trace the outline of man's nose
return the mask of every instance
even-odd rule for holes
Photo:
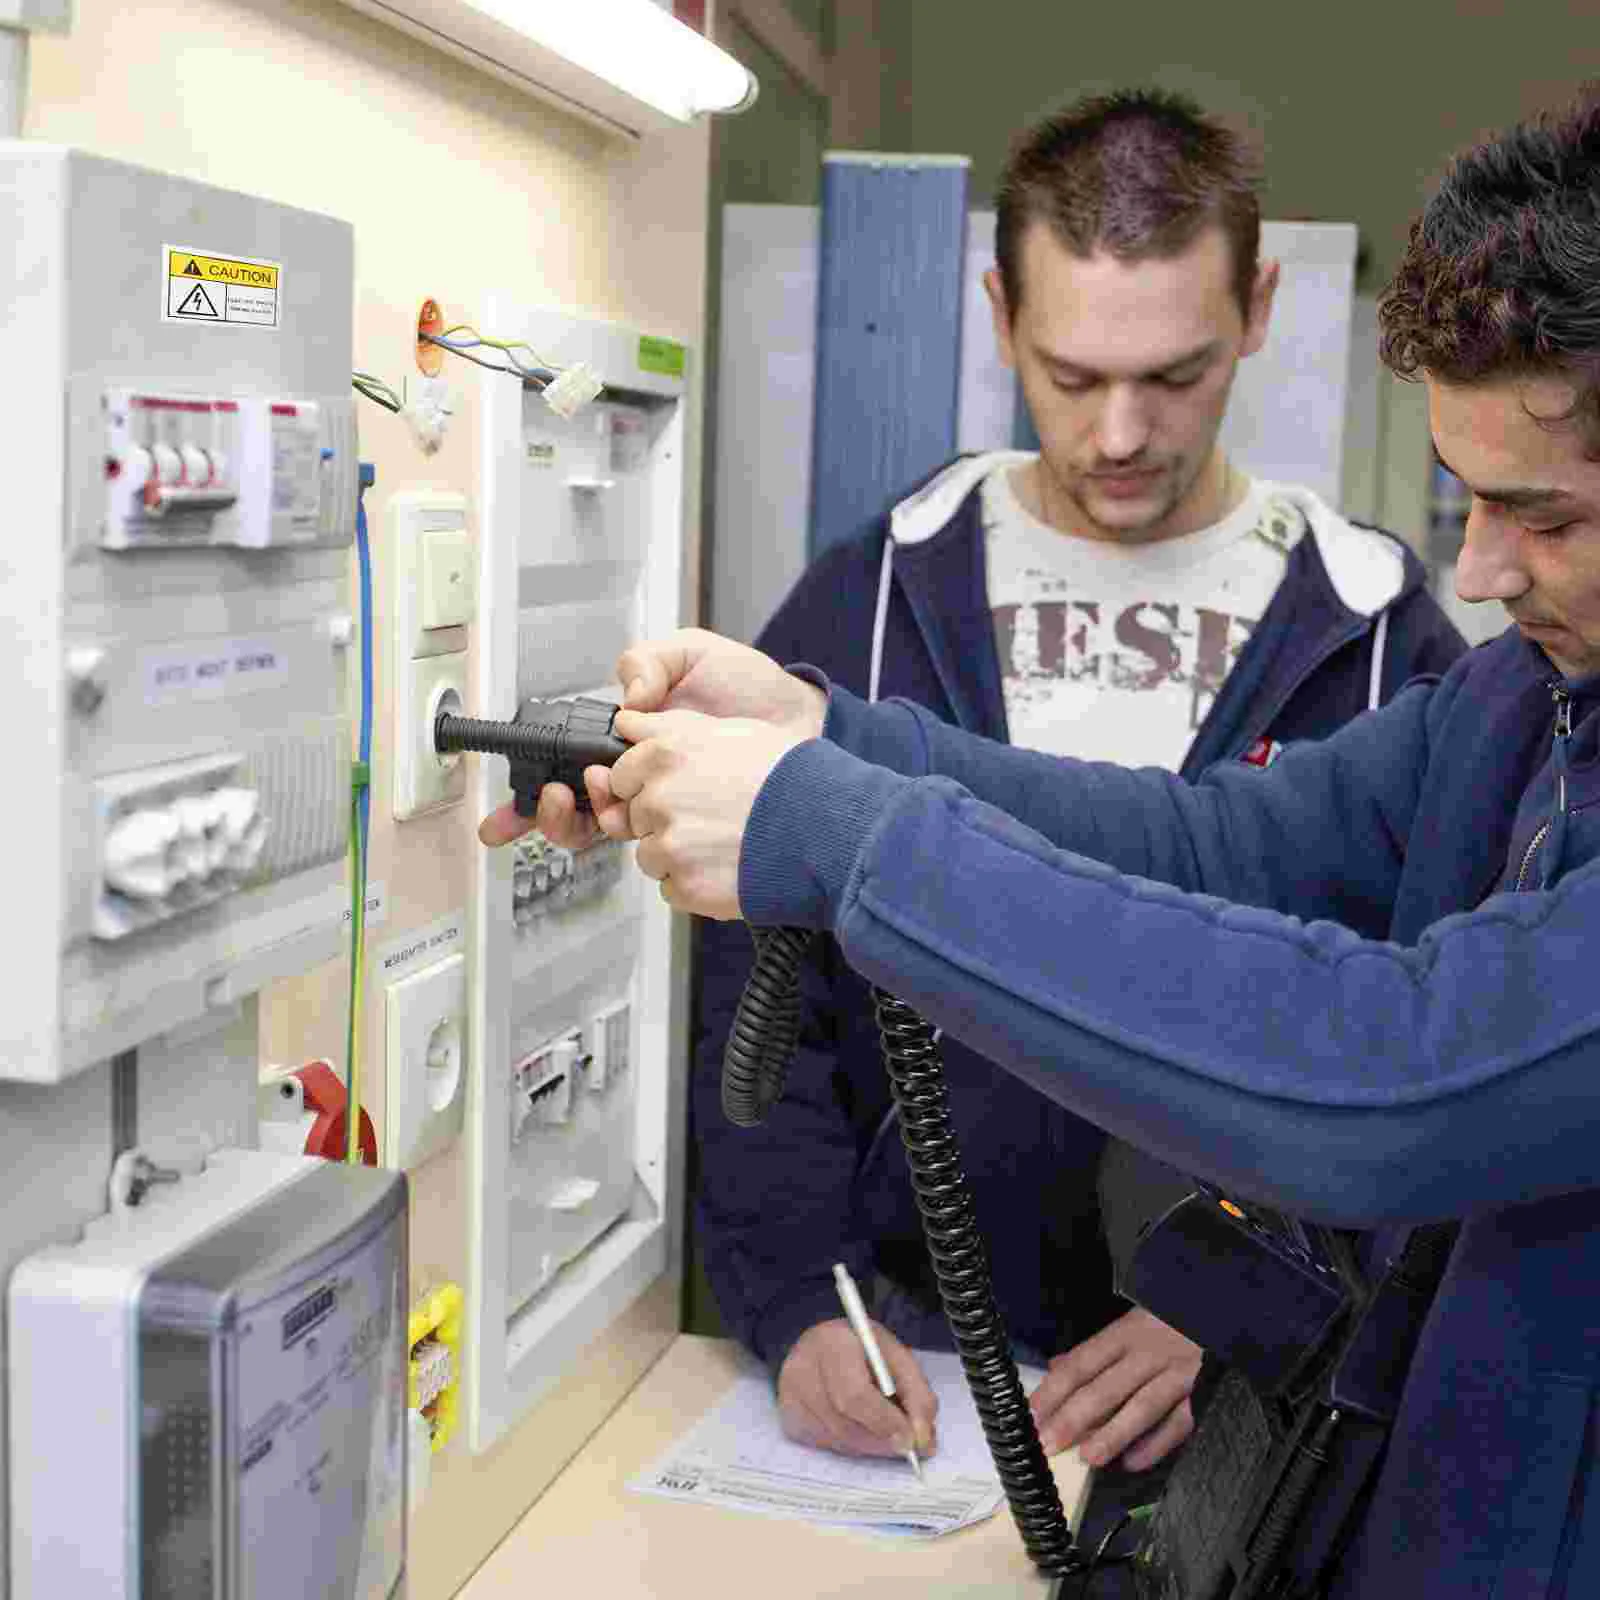
[[[1108,460],[1119,462],[1135,459],[1149,442],[1151,430],[1146,407],[1135,386],[1113,384],[1108,387],[1097,424],[1096,441],[1099,453]]]
[[[1463,545],[1455,570],[1455,587],[1460,599],[1469,602],[1492,600],[1512,602],[1524,595],[1532,584],[1524,566],[1519,531],[1509,519],[1474,501],[1467,520]]]

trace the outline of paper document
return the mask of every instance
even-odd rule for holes
[[[1003,1493],[956,1353],[918,1351],[918,1359],[938,1400],[936,1453],[923,1461],[925,1482],[920,1485],[904,1458],[852,1458],[797,1444],[783,1436],[771,1378],[752,1361],[723,1399],[653,1466],[628,1486],[635,1491],[798,1520],[851,1525],[902,1537],[936,1537],[990,1517],[1002,1503]],[[1023,1388],[1029,1393],[1043,1375],[1036,1369],[1022,1368]]]

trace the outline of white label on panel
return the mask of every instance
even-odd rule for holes
[[[146,705],[154,707],[186,700],[224,698],[280,687],[287,682],[290,666],[283,646],[262,638],[216,640],[140,652],[139,675]]]
[[[365,904],[364,927],[369,930],[384,924],[388,918],[385,885],[368,883]],[[352,920],[352,912],[348,894],[344,894],[344,902],[340,915],[341,925],[348,926]]]
[[[379,952],[375,968],[385,982],[391,982],[415,966],[432,962],[445,955],[464,949],[464,913],[456,912],[431,925],[403,936]]]

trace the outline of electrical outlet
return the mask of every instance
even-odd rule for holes
[[[386,995],[385,1165],[414,1169],[456,1139],[463,1125],[466,1074],[465,1021],[467,993],[465,956],[457,953],[392,985]]]
[[[459,801],[465,796],[465,766],[461,754],[440,755],[434,748],[433,727],[440,710],[463,715],[467,681],[467,654],[463,652],[401,662],[397,675],[393,810],[400,821]]]

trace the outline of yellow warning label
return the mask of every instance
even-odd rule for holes
[[[172,277],[184,276],[219,282],[270,289],[277,289],[279,270],[274,264],[205,255],[169,249],[168,275]]]
[[[166,291],[162,312],[164,321],[186,323],[240,324],[271,329],[279,326],[282,265],[278,262],[224,255],[169,244],[164,248]]]

